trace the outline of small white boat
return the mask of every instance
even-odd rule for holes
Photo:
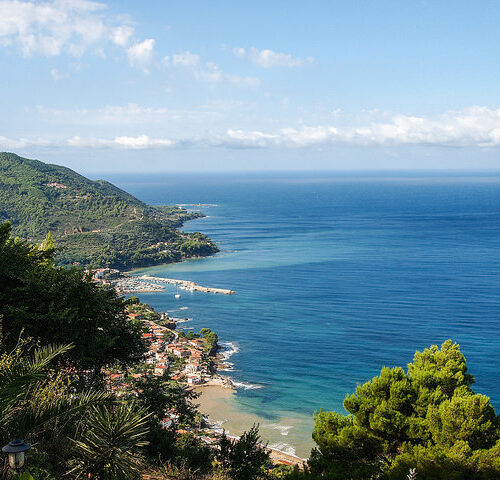
[[[180,298],[180,294],[175,294],[175,298],[178,299]]]

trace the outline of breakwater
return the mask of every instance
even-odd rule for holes
[[[195,282],[183,280],[166,278],[162,277],[156,277],[145,275],[136,278],[146,281],[154,282],[159,283],[164,283],[173,284],[190,291],[197,291],[206,293],[210,293],[230,295],[237,293],[232,290],[227,289],[207,287],[201,286],[195,283]]]

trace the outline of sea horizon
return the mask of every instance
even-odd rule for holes
[[[153,176],[173,175],[198,177],[203,176],[213,177],[222,176],[245,177],[246,175],[272,177],[292,175],[292,176],[306,174],[312,177],[322,176],[326,174],[333,177],[345,177],[351,180],[362,180],[367,177],[395,179],[401,178],[425,177],[463,177],[472,176],[473,178],[482,177],[500,176],[500,169],[478,168],[451,169],[447,168],[437,169],[340,169],[272,169],[266,170],[262,169],[252,170],[239,169],[231,170],[199,170],[195,171],[189,170],[125,170],[121,169],[103,170],[88,170],[80,168],[79,173],[91,179],[100,179],[103,175],[113,179],[137,177],[142,178]]]

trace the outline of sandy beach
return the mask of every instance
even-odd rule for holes
[[[313,445],[313,441],[304,441],[303,431],[312,431],[312,417],[295,415],[283,416],[279,418],[268,418],[264,416],[246,411],[240,403],[235,389],[222,386],[213,382],[193,389],[201,394],[197,401],[201,412],[209,417],[209,421],[221,429],[225,429],[229,435],[239,436],[254,424],[260,424],[260,434],[264,441],[269,443],[269,447],[274,450],[273,458],[279,457],[281,451],[284,461],[289,454],[288,462],[298,458],[303,459],[307,458]]]

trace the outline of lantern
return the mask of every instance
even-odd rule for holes
[[[14,439],[1,449],[3,452],[8,454],[9,461],[9,465],[12,469],[16,470],[20,470],[24,466],[25,460],[25,452],[31,448],[29,444],[19,439]]]

